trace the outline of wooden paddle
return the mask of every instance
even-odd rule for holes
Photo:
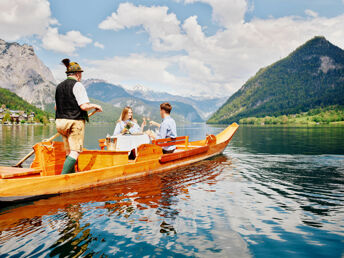
[[[22,163],[24,162],[30,157],[34,154],[34,150],[33,150],[29,153],[16,164],[17,165],[11,166],[14,167],[21,167]],[[44,140],[46,142],[52,141],[53,140],[59,136],[61,135],[58,133],[57,133],[48,139]],[[90,117],[94,115],[94,114],[98,112],[96,109],[95,111],[94,111],[87,116]]]

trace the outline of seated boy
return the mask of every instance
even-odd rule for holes
[[[172,111],[172,107],[169,103],[165,102],[167,103],[162,103],[160,106],[160,114],[163,121],[160,125],[159,123],[152,121],[150,121],[150,125],[153,125],[159,127],[159,132],[157,136],[151,135],[152,137],[157,139],[172,138],[176,138],[177,136],[176,124],[174,120],[170,115],[171,109]],[[163,152],[164,154],[173,153],[177,146],[174,145],[170,146],[163,147]]]

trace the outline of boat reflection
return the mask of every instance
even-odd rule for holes
[[[27,244],[23,242],[23,237],[30,234],[40,239],[41,235],[36,235],[35,231],[44,231],[51,236],[46,244],[50,255],[55,256],[73,255],[77,256],[82,254],[87,250],[90,243],[103,241],[99,235],[93,235],[90,225],[101,217],[107,221],[103,226],[116,224],[116,230],[107,230],[112,234],[117,234],[120,230],[118,225],[121,221],[145,228],[144,224],[150,223],[154,224],[159,223],[160,230],[156,231],[163,235],[176,235],[178,230],[174,226],[174,220],[178,218],[179,212],[175,205],[180,201],[189,199],[189,188],[196,184],[202,183],[212,185],[217,183],[217,178],[222,171],[216,168],[222,163],[228,163],[227,157],[222,155],[209,160],[202,161],[194,165],[160,174],[155,174],[142,178],[86,190],[64,194],[15,207],[10,207],[0,211],[0,246],[16,239],[21,239],[17,244],[23,246]],[[11,250],[16,249],[12,246]]]

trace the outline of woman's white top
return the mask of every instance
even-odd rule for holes
[[[141,132],[141,129],[139,125],[133,121],[132,120],[128,120],[126,121],[121,121],[117,123],[113,134],[114,136],[117,135],[121,134],[122,131],[129,122],[134,125],[129,129],[130,134],[139,133]]]

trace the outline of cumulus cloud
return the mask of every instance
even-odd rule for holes
[[[45,35],[44,35],[42,39],[42,43],[44,48],[50,50],[71,55],[74,53],[77,47],[83,47],[92,42],[93,41],[89,38],[84,36],[78,31],[70,31],[65,34],[59,34],[58,29],[56,28],[49,28]]]
[[[42,46],[46,49],[68,54],[74,54],[75,50],[80,47],[83,47],[91,42],[92,40],[84,36],[78,31],[70,31],[63,35],[59,33],[57,28],[51,27],[58,25],[58,21],[51,16],[50,4],[48,0],[0,0],[0,38],[10,41],[14,41],[24,37],[37,36],[42,40]]]
[[[99,28],[105,30],[112,30],[116,31],[128,28],[140,26],[149,34],[154,49],[162,51],[167,50],[180,50],[182,47],[182,40],[180,28],[180,22],[174,13],[168,13],[168,7],[162,6],[156,6],[148,7],[140,5],[141,6],[136,6],[130,3],[122,3],[114,13],[99,24]]]
[[[95,43],[94,41],[94,46],[99,48],[104,49],[104,45],[96,41]]]
[[[305,12],[306,15],[313,17],[318,17],[318,13],[309,9],[306,9]]]
[[[34,34],[39,35],[43,34],[49,25],[57,21],[51,18],[50,3],[46,0],[0,0],[0,38],[10,41],[15,41],[22,37],[34,35]]]
[[[211,6],[213,10],[213,14],[212,15],[214,20],[218,22],[222,25],[226,27],[229,27],[234,24],[240,23],[244,23],[244,16],[248,8],[248,5],[246,0],[186,0],[183,2],[187,3],[202,2],[207,4]]]
[[[168,7],[156,6],[149,7],[143,6],[137,6],[128,3],[120,4],[116,12],[107,18],[98,26],[102,29],[107,29],[116,31],[128,28],[141,26],[149,35],[154,50],[163,51],[183,50],[183,54],[173,55],[159,63],[160,59],[144,56],[116,57],[110,60],[99,60],[93,64],[93,71],[101,72],[107,62],[106,68],[114,72],[117,68],[123,74],[110,80],[129,81],[132,77],[144,84],[149,85],[155,82],[175,88],[184,93],[221,95],[234,93],[246,80],[261,68],[284,57],[300,45],[316,35],[323,35],[329,40],[340,47],[344,47],[344,31],[341,27],[344,23],[344,15],[330,18],[321,17],[312,10],[306,10],[307,18],[291,16],[279,18],[261,19],[255,18],[248,22],[244,21],[245,12],[250,8],[245,0],[184,0],[185,4],[200,1],[208,4],[213,8],[213,19],[223,27],[213,35],[207,36],[197,21],[197,16],[192,16],[180,22],[174,14],[169,12]],[[132,65],[120,67],[113,59],[124,63],[128,62]],[[148,72],[152,61],[152,67],[158,62],[159,69],[152,68],[152,72]],[[141,66],[137,64],[147,64]]]

